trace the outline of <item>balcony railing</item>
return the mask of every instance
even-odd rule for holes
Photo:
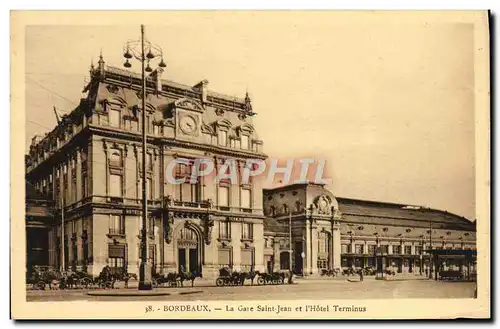
[[[125,229],[123,228],[110,228],[108,234],[111,235],[125,235]]]
[[[198,208],[206,209],[209,208],[209,203],[205,201],[200,202],[184,201],[173,201],[173,205],[179,207]]]

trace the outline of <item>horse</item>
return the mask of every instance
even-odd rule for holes
[[[197,276],[195,272],[183,271],[181,271],[178,276],[180,280],[181,286],[182,287],[184,287],[183,284],[184,281],[191,281],[191,287],[194,287],[194,282]]]

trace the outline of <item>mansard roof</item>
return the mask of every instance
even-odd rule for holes
[[[454,227],[458,229],[471,230],[475,230],[475,224],[465,218],[449,212],[440,210],[417,206],[393,203],[337,197],[341,213],[343,218],[354,222],[375,223],[387,223],[387,225],[397,225],[412,224],[416,226],[427,225],[431,220],[436,226],[440,225],[447,228]]]

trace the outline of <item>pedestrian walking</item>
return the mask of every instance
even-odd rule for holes
[[[359,273],[360,277],[360,281],[363,281],[363,269],[360,269]]]

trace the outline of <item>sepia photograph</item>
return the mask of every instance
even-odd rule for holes
[[[242,11],[60,12],[12,11],[11,16],[12,88],[11,289],[13,318],[184,318],[213,319],[250,318],[486,318],[490,317],[489,18],[488,11]]]

